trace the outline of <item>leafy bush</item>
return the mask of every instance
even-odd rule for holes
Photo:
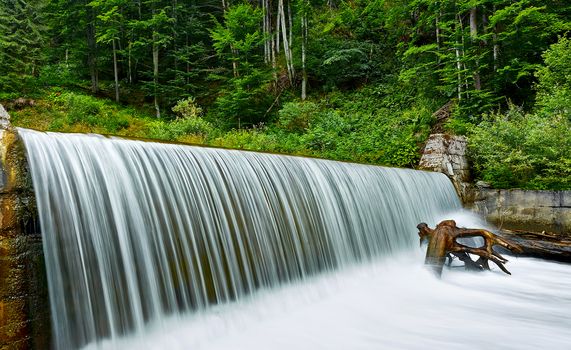
[[[150,138],[173,141],[179,139],[185,135],[200,135],[205,137],[212,133],[214,130],[210,123],[199,117],[192,117],[194,118],[177,119],[170,122],[162,121],[162,120],[150,122],[148,127],[149,129],[147,136]]]
[[[571,189],[571,122],[560,115],[545,117],[538,114],[526,114],[518,107],[513,106],[504,114],[492,114],[476,127],[469,138],[469,150],[477,178],[490,182],[495,188],[554,189],[552,190]]]
[[[129,120],[124,114],[116,113],[106,105],[104,101],[91,96],[73,93],[64,93],[57,99],[62,101],[67,110],[67,121],[69,124],[82,123],[92,126],[98,126],[103,128],[108,132],[115,132],[129,126]]]
[[[545,115],[555,115],[560,114],[565,116],[571,121],[571,39],[562,36],[557,43],[553,45],[543,54],[545,65],[539,69],[536,74],[538,79],[537,90],[537,101],[538,113]]]
[[[203,111],[201,107],[197,105],[193,97],[189,97],[189,98],[178,101],[176,105],[171,109],[178,117],[183,118],[197,118],[201,116]]]
[[[306,130],[310,126],[311,122],[315,117],[319,110],[319,106],[315,103],[308,101],[301,102],[288,102],[284,104],[282,108],[278,113],[278,119],[277,124],[280,128],[290,132],[300,133]]]

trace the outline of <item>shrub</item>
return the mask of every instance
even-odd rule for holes
[[[315,103],[308,101],[302,102],[288,102],[284,104],[282,108],[278,113],[277,126],[289,132],[301,133],[307,129],[315,118],[319,110],[319,106]]]
[[[193,97],[189,97],[189,98],[178,101],[176,105],[171,109],[177,116],[177,117],[185,119],[190,118],[196,118],[201,117],[203,111],[201,107],[197,105]]]
[[[566,118],[560,115],[547,117],[536,114],[526,114],[518,107],[513,106],[504,114],[493,114],[489,116],[473,130],[469,138],[469,150],[475,172],[476,177],[491,183],[495,188],[549,189],[555,190],[571,189],[571,132],[571,122]]]
[[[170,122],[162,121],[162,120],[150,122],[148,126],[149,130],[147,136],[150,138],[173,141],[177,140],[186,135],[200,135],[206,137],[214,131],[214,130],[211,124],[203,119],[198,117],[193,118],[179,119]]]

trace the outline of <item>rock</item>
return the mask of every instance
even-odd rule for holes
[[[0,128],[2,129],[6,129],[10,127],[11,125],[10,121],[10,117],[9,115],[2,105],[0,103]]]
[[[491,188],[491,185],[488,183],[484,181],[480,181],[482,180],[478,181],[477,181],[475,185],[478,188]]]
[[[50,334],[48,292],[42,253],[41,236],[35,224],[37,216],[34,193],[28,171],[24,148],[16,129],[11,127],[9,116],[1,105],[0,107],[0,349],[14,349],[49,348],[49,340]]]
[[[466,138],[462,136],[452,136],[444,134],[432,134],[427,141],[419,165],[419,169],[444,173],[450,178],[460,198],[465,202],[471,199],[472,194],[470,182],[471,178],[469,164],[466,156],[467,144]]]

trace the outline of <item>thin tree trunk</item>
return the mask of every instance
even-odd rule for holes
[[[302,40],[302,78],[301,95],[301,99],[304,100],[307,98],[307,82],[308,76],[307,78],[306,61],[306,46],[308,38],[308,22],[307,17],[306,8],[304,8],[301,20]]]
[[[280,38],[281,33],[280,31],[281,25],[280,27],[281,21],[281,12],[278,4],[278,9],[276,19],[276,26],[275,24],[276,30],[276,45],[275,43],[276,54],[279,54],[280,52],[280,43],[281,45]]]
[[[131,51],[132,47],[132,38],[130,38],[128,45],[128,76],[129,84],[131,84],[133,83],[132,74],[132,55]]]
[[[497,25],[494,25],[494,29],[493,27],[494,32],[492,36],[493,44],[493,64],[494,62],[493,68],[494,72],[496,72],[498,68],[499,51],[499,47],[497,37]],[[495,4],[493,7],[493,12],[495,15],[496,9]]]
[[[473,41],[477,36],[478,32],[477,27],[477,9],[478,8],[474,7],[470,9],[470,35]]]
[[[291,49],[293,41],[293,21],[291,7],[291,0],[288,2],[287,9],[288,7],[288,23],[289,27],[288,29],[289,33],[288,44],[289,51],[291,52]]]
[[[93,93],[95,94],[99,91],[98,78],[97,55],[97,47],[95,31],[95,27],[93,13],[93,9],[88,9],[88,23],[86,28],[86,32],[88,49],[88,64],[90,72],[91,80],[91,88]]]
[[[473,7],[470,11],[470,34],[472,45],[476,46],[478,39],[477,12],[477,8]],[[473,74],[474,82],[474,86],[475,90],[481,90],[481,80],[479,72],[479,60],[476,59],[475,64],[475,68]]]
[[[178,20],[177,15],[177,6],[178,8],[177,0],[173,0],[173,8],[172,12],[173,16],[173,22],[172,26],[173,36],[173,42],[174,64],[175,75],[178,75],[178,56],[176,50],[177,52],[177,24]]]
[[[461,62],[461,69],[462,67],[464,72],[468,71],[467,70],[466,65],[466,55],[465,50],[466,46],[464,34],[464,30],[462,18],[458,13],[457,18],[460,28],[461,48],[460,53],[462,57]],[[463,75],[464,81],[464,90],[466,93],[466,97],[468,97],[468,78],[466,74]]]
[[[113,61],[114,70],[115,90],[115,101],[118,102],[120,98],[119,93],[119,89],[118,68],[117,62],[116,47],[116,43],[114,38],[112,41]]]
[[[270,30],[271,34],[270,45],[270,55],[274,81],[276,89],[278,85],[277,64],[277,53],[279,49],[277,41],[279,37],[279,26],[277,26],[278,22],[276,20],[276,30],[274,31],[272,27],[272,1],[268,0],[268,10],[269,8],[268,17],[268,23]]]
[[[264,41],[264,63],[267,64],[270,62],[269,49],[269,29],[267,23],[267,15],[269,10],[268,9],[266,5],[267,4],[267,0],[262,0],[263,23],[262,27],[265,40]]]
[[[435,21],[435,33],[438,50],[441,46],[440,37],[440,31],[439,24],[440,16],[439,12],[436,16]]]
[[[286,60],[286,64],[288,71],[288,77],[291,85],[292,83],[293,85],[294,73],[292,61],[292,56],[287,36],[287,32],[285,16],[284,9],[284,4],[283,0],[279,0],[278,9],[278,13],[281,19],[281,28],[283,44],[285,58]]]
[[[455,51],[456,60],[457,76],[457,88],[458,100],[460,101],[462,98],[462,78],[461,74],[462,68],[460,54],[460,43],[457,38],[458,34],[458,29],[456,29]],[[458,15],[457,16],[457,21],[461,21]],[[455,26],[459,26],[458,22]],[[462,35],[462,32],[460,32],[460,35]]]
[[[160,118],[161,115],[160,110],[158,98],[158,86],[159,64],[159,47],[156,42],[156,36],[157,35],[153,34],[153,45],[152,49],[153,63],[153,69],[154,91],[154,104],[157,118]]]

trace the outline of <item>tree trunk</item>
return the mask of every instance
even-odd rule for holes
[[[129,84],[131,84],[133,83],[132,74],[132,56],[131,52],[132,44],[132,39],[131,37],[128,43],[128,78]]]
[[[478,8],[474,7],[470,9],[470,35],[473,41],[474,40],[475,40],[477,36],[478,33],[477,28],[477,9]]]
[[[473,7],[470,11],[470,33],[472,45],[477,45],[478,38],[477,19],[477,8]],[[473,74],[474,82],[474,86],[475,90],[481,90],[481,81],[479,71],[479,60],[475,60],[475,68]]]
[[[308,25],[306,9],[304,9],[301,20],[302,40],[302,48],[301,52],[302,56],[301,55],[302,61],[302,75],[301,96],[301,100],[305,100],[307,96],[307,81],[306,58],[306,45],[308,38]]]
[[[279,0],[278,7],[278,16],[280,17],[282,37],[283,42],[284,54],[288,71],[288,77],[290,82],[293,86],[294,73],[293,60],[290,47],[287,36],[287,32],[285,15],[284,8],[284,0]]]
[[[95,27],[92,9],[87,9],[88,17],[88,23],[86,29],[87,42],[88,50],[88,55],[87,59],[91,78],[91,89],[94,94],[98,93],[99,89],[98,80],[97,53],[97,47],[95,31]]]
[[[498,233],[503,237],[507,238],[516,243],[521,247],[522,251],[521,256],[526,256],[562,262],[571,263],[571,238],[567,236],[543,232],[541,233],[516,230],[509,230],[503,229]]]
[[[293,41],[293,20],[291,8],[291,0],[288,2],[287,9],[288,7],[288,23],[289,29],[288,27],[289,34],[288,43],[288,47],[291,54],[291,49]]]
[[[270,32],[268,24],[268,14],[269,10],[267,4],[267,0],[262,0],[263,23],[262,31],[265,38],[264,43],[264,63],[267,64],[270,62],[270,46],[269,42],[270,36]]]
[[[276,54],[279,54],[280,52],[280,44],[281,44],[280,40],[281,30],[280,32],[281,24],[281,12],[278,4],[278,9],[276,19],[276,26],[275,24],[276,31],[275,44]]]
[[[156,37],[153,33],[153,45],[152,49],[153,63],[153,71],[154,93],[154,104],[157,118],[160,118],[161,114],[160,115],[160,110],[158,98],[158,89],[159,67],[159,47],[156,41]]]
[[[115,91],[115,101],[118,102],[120,98],[119,93],[119,88],[118,69],[117,60],[115,39],[112,40],[113,61],[114,71]]]
[[[496,72],[498,68],[499,48],[497,37],[497,26],[495,23],[494,28],[493,27],[494,32],[492,36],[493,44],[493,68],[494,72]],[[495,14],[496,10],[495,4],[493,7],[493,14],[494,12]]]

